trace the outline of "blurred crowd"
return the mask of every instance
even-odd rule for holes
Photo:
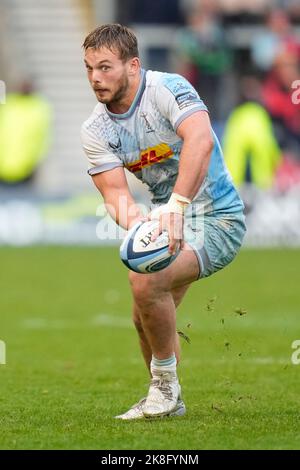
[[[237,186],[250,182],[263,189],[274,188],[284,191],[295,185],[300,185],[300,0],[150,0],[116,0],[117,21],[130,25],[159,25],[172,27],[175,32],[175,42],[164,46],[172,58],[170,69],[183,75],[193,84],[208,107],[215,131],[222,141],[227,164]],[[8,95],[6,105],[0,107],[0,185],[20,182],[32,178],[46,153],[51,133],[51,111],[48,103],[34,91],[30,83],[23,81],[16,92]],[[147,65],[156,68],[155,51]],[[239,35],[234,36],[235,28],[239,30]],[[171,71],[165,66],[164,71]]]
[[[127,16],[127,21],[133,23],[176,23],[175,65],[174,70],[183,75],[192,83],[208,106],[215,130],[223,141],[225,157],[235,182],[239,186],[246,182],[252,182],[260,188],[274,187],[283,191],[296,184],[300,183],[300,0],[177,0],[154,0],[147,2],[128,0],[129,9],[121,9]],[[233,45],[231,34],[233,26],[246,30],[249,25],[255,26],[256,34],[251,35],[246,46]]]

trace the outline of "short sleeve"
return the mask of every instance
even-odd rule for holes
[[[176,74],[167,74],[162,77],[157,86],[156,91],[156,102],[161,114],[169,120],[174,130],[176,131],[181,122],[189,116],[198,111],[209,111],[194,88],[184,77]]]
[[[122,167],[123,165],[122,161],[112,152],[99,140],[90,133],[89,133],[84,124],[81,129],[81,137],[83,148],[88,159],[89,164],[88,173],[91,176],[99,173],[113,169],[117,167]]]

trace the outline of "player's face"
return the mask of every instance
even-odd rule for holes
[[[118,56],[118,54],[113,52],[106,48],[96,49],[88,48],[85,53],[85,62],[89,81],[95,93],[97,98],[101,103],[108,104],[121,101],[127,94],[129,87],[129,83],[128,72],[130,67],[129,62],[123,62]]]

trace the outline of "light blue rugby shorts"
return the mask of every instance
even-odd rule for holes
[[[244,236],[246,232],[245,217],[242,212],[213,215],[197,215],[190,212],[185,216],[184,237],[185,241],[194,251],[197,257],[199,263],[200,273],[199,278],[207,277],[228,265],[235,257],[241,247]]]

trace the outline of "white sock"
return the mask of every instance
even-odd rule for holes
[[[173,355],[168,358],[164,359],[161,360],[156,358],[152,355],[151,365],[150,366],[152,375],[155,375],[155,372],[172,372],[176,374],[176,367],[177,363],[176,358],[174,352]]]

